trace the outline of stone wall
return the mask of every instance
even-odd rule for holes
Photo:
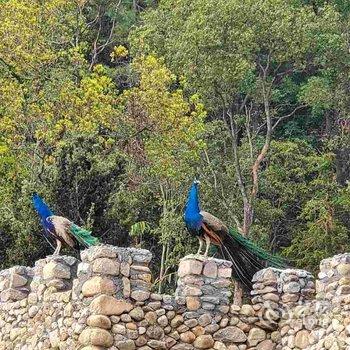
[[[269,268],[258,272],[254,277],[251,303],[239,307],[230,304],[232,291],[231,262],[194,255],[184,257],[179,263],[177,288],[174,296],[152,293],[152,279],[149,267],[152,255],[146,250],[99,245],[81,252],[81,261],[69,256],[50,256],[37,262],[33,268],[17,266],[0,272],[0,350],[15,349],[27,350],[34,349],[132,350],[136,349],[149,350],[187,350],[204,349],[229,350],[350,349],[350,290],[350,255],[340,255],[323,261],[316,287],[313,276],[306,271],[289,269],[283,271]]]
[[[320,265],[320,271],[316,285],[316,293],[313,298],[298,303],[292,307],[284,307],[282,317],[279,324],[281,339],[281,344],[280,348],[284,350],[295,349],[306,349],[310,350],[323,349],[339,350],[340,349],[350,349],[350,254],[342,254],[323,260]]]

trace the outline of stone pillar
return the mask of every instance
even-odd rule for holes
[[[228,261],[195,255],[189,255],[181,259],[178,271],[178,284],[175,295],[177,303],[181,305],[185,305],[188,311],[201,315],[209,312],[223,314],[228,313],[229,309],[229,298],[232,294],[229,288],[231,283],[232,263]]]
[[[304,270],[292,269],[281,270],[273,268],[266,268],[256,273],[253,278],[253,290],[251,291],[253,307],[257,312],[262,327],[265,327],[274,329],[278,326],[278,322],[281,317],[289,312],[288,310],[297,305],[302,305],[308,301],[314,299],[315,289],[314,278],[312,274]]]
[[[128,287],[127,279],[130,278],[130,296],[133,301],[142,304],[150,298],[152,284],[151,283],[152,278],[151,271],[148,266],[152,258],[152,254],[148,250],[131,248],[125,249],[119,248],[119,255],[121,258],[121,265],[122,267],[123,256],[125,260],[128,259],[128,263],[130,263],[129,276],[127,274],[124,274],[123,286],[124,286],[123,293],[124,297],[128,297]],[[121,270],[122,274],[123,272],[122,268]],[[128,267],[126,271],[127,273]]]
[[[134,305],[142,305],[150,298],[151,282],[151,272],[148,265],[152,257],[151,253],[145,250],[130,248],[122,248],[105,245],[100,245],[89,248],[81,253],[82,262],[78,267],[78,279],[75,281],[73,294],[74,298],[83,300],[84,303],[89,305],[89,315],[87,319],[87,326],[82,332],[79,337],[79,342],[83,347],[84,350],[109,348],[113,345],[115,338],[111,330],[113,324],[120,315],[127,313],[133,309]]]
[[[11,268],[0,272],[0,298],[1,302],[5,302],[18,301],[26,298],[29,293],[30,289],[30,285],[33,275],[33,271],[31,268],[23,266],[15,266]]]
[[[259,318],[259,322],[257,324],[266,329],[276,329],[278,325],[278,321],[281,316],[281,294],[278,288],[278,284],[280,279],[281,270],[273,268],[267,268],[257,272],[253,277],[252,281],[253,283],[253,288],[251,292],[252,297],[251,301],[256,314]]]
[[[81,253],[82,262],[78,267],[78,279],[75,283],[74,289],[74,293],[77,298],[81,292],[84,297],[93,297],[99,294],[105,294],[114,296],[119,299],[131,299],[136,302],[143,302],[149,298],[151,287],[151,272],[148,265],[152,257],[151,253],[147,250],[130,248],[123,248],[106,245],[100,245],[89,248]]]
[[[37,261],[34,268],[34,276],[31,285],[31,290],[37,294],[40,300],[44,294],[48,296],[53,293],[59,292],[70,291],[72,287],[73,280],[76,276],[77,266],[78,260],[71,256],[53,256],[53,255]]]
[[[304,270],[296,269],[286,269],[281,272],[280,277],[278,288],[281,294],[281,300],[284,305],[298,304],[302,306],[306,301],[315,299],[315,287],[314,276],[309,272]]]
[[[320,263],[320,271],[318,275],[318,279],[316,282],[316,299],[320,301],[328,301],[332,304],[350,304],[350,253],[340,254],[324,260]],[[348,305],[344,305],[345,309]]]

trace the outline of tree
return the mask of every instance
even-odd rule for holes
[[[30,203],[30,195],[33,190],[40,192],[56,212],[92,230],[105,243],[146,247],[154,253],[153,268],[158,289],[170,292],[176,279],[176,267],[180,257],[194,250],[195,241],[186,234],[182,218],[188,188],[194,177],[201,175],[201,205],[231,226],[235,225],[265,248],[277,252],[282,250],[296,266],[314,269],[321,258],[348,248],[349,224],[349,151],[350,147],[349,96],[349,3],[342,0],[321,1],[317,0],[260,0],[256,1],[168,0],[77,1],[50,0],[45,2],[16,0],[1,1],[0,47],[0,254],[2,267],[18,264],[31,264],[52,249],[40,234],[40,225]],[[304,254],[306,245],[311,253]]]
[[[237,225],[244,236],[249,233],[254,217],[254,208],[259,189],[259,173],[270,148],[273,133],[280,124],[302,110],[307,106],[298,100],[297,95],[305,73],[312,69],[317,72],[316,64],[321,64],[317,59],[318,50],[335,49],[341,50],[345,44],[336,21],[337,13],[330,7],[324,7],[317,16],[312,7],[283,0],[239,1],[175,1],[170,0],[162,2],[158,8],[145,15],[143,24],[132,37],[135,51],[150,52],[154,51],[165,57],[167,63],[184,81],[189,91],[198,91],[205,100],[207,108],[218,118],[222,118],[226,123],[231,135],[233,158],[238,186],[243,202],[243,214],[241,219],[236,218]],[[242,140],[242,135],[246,135],[250,148],[251,171],[246,177],[242,172],[239,145]]]
[[[134,161],[131,170],[131,175],[136,183],[146,182],[148,186],[156,195],[161,212],[157,227],[152,230],[153,234],[159,237],[159,241],[162,246],[159,282],[159,292],[162,288],[162,283],[169,269],[173,268],[180,253],[185,246],[183,236],[177,233],[183,229],[182,211],[189,182],[193,179],[194,173],[193,169],[198,163],[201,151],[205,145],[201,136],[204,131],[204,122],[205,112],[196,94],[188,100],[184,97],[183,92],[180,88],[171,88],[175,81],[175,77],[165,66],[163,61],[151,55],[145,57],[141,57],[134,61],[133,67],[139,77],[139,83],[133,88],[124,92],[120,99],[125,100],[124,122],[131,127],[125,146],[126,151],[131,155]]]
[[[239,2],[235,1],[211,2],[165,1],[155,10],[146,14],[143,25],[136,32],[132,38],[137,44],[136,48],[145,51],[156,51],[165,56],[167,62],[185,81],[188,89],[197,91],[204,97],[210,110],[215,112],[227,122],[232,138],[232,148],[235,159],[237,178],[244,203],[244,217],[240,226],[244,234],[248,234],[253,218],[253,202],[257,195],[259,183],[258,178],[259,169],[269,149],[273,132],[282,121],[290,117],[305,106],[297,101],[295,92],[298,88],[297,76],[311,67],[314,61],[308,62],[305,57],[315,55],[317,50],[317,38],[326,33],[321,22],[335,15],[329,7],[325,9],[324,17],[317,17],[311,7],[302,6],[281,0]],[[252,150],[251,179],[243,179],[240,169],[238,147],[242,132],[247,134]],[[335,33],[338,46],[343,43],[340,33]],[[264,139],[263,144],[257,136],[262,133]]]

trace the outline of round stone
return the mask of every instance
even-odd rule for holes
[[[68,266],[64,264],[53,261],[51,261],[45,265],[43,269],[43,278],[46,279],[55,278],[70,279],[71,275],[69,266]]]
[[[118,275],[119,273],[119,263],[115,260],[114,260],[107,258],[97,258],[93,263],[92,269],[94,273],[99,273],[107,275]]]
[[[112,332],[115,334],[120,334],[125,335],[126,333],[126,327],[122,324],[114,324],[112,328]]]
[[[116,287],[111,279],[98,276],[95,276],[85,282],[82,287],[82,294],[86,297],[90,297],[101,293],[109,295],[113,295],[116,291]]]
[[[87,318],[87,323],[90,327],[94,327],[106,329],[110,329],[111,327],[111,323],[110,319],[106,316],[102,315],[92,315]]]
[[[147,320],[150,325],[151,323],[151,325],[156,323],[157,321],[157,315],[154,311],[150,311],[145,314],[145,320]]]
[[[172,328],[176,328],[182,324],[183,324],[184,320],[182,315],[177,315],[171,320],[170,324]]]
[[[214,343],[213,337],[210,335],[200,335],[195,339],[194,343],[193,343],[196,348],[201,349],[208,349],[213,347]]]
[[[117,348],[120,350],[134,350],[136,348],[135,343],[133,340],[129,339],[129,340],[118,341],[116,344]]]
[[[103,329],[97,328],[87,328],[82,331],[82,332],[79,337],[79,342],[83,345],[91,345],[107,347],[107,348],[112,346],[114,341],[112,335],[107,331]]]
[[[258,350],[273,350],[275,348],[275,344],[269,339],[268,339],[266,340],[265,340],[258,344],[256,348]]]
[[[306,348],[309,344],[309,331],[305,330],[301,330],[297,332],[295,336],[295,346],[302,349]]]
[[[144,312],[141,307],[137,307],[135,308],[129,312],[130,317],[136,321],[141,321],[144,317]]]
[[[164,315],[163,315],[159,317],[157,321],[160,326],[164,328],[165,327],[168,325],[168,320],[166,316]]]
[[[245,342],[247,339],[247,337],[243,330],[235,326],[229,326],[225,328],[220,330],[215,333],[214,334],[214,339],[219,341],[226,342],[237,342],[237,343],[241,342]]]
[[[148,291],[141,290],[138,290],[131,292],[131,298],[135,300],[136,301],[144,301],[148,299],[151,293]]]
[[[249,330],[248,339],[249,346],[255,346],[266,338],[266,332],[262,329],[255,327]]]
[[[120,300],[108,295],[100,295],[93,300],[90,305],[90,309],[92,310],[94,314],[100,314],[109,316],[110,315],[120,315],[125,312],[129,312],[133,307],[133,305],[123,300]]]
[[[150,337],[149,338],[158,340],[164,337],[164,332],[162,328],[156,325],[151,325],[153,326],[148,327],[146,334]]]
[[[193,343],[195,341],[196,337],[194,333],[190,331],[186,331],[186,332],[180,334],[180,339],[185,343]]]

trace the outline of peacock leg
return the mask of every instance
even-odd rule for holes
[[[205,237],[206,246],[206,250],[205,251],[204,256],[208,256],[209,249],[211,241],[209,236],[205,235],[204,237]]]
[[[56,240],[57,247],[56,248],[53,254],[54,255],[59,255],[61,247],[62,244],[60,240]]]
[[[201,252],[203,245],[204,242],[203,242],[202,238],[198,237],[199,243],[199,248],[196,254],[198,255],[202,253]]]

